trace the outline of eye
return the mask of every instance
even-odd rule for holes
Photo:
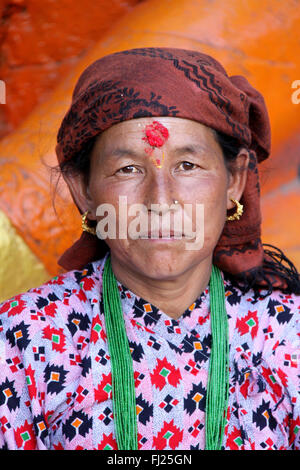
[[[181,168],[186,171],[195,169],[197,165],[196,165],[193,163],[186,161],[184,161],[179,164],[179,167],[183,167]]]
[[[130,174],[133,173],[139,172],[139,170],[133,165],[129,165],[119,169],[116,173]],[[136,171],[133,171],[134,170]]]

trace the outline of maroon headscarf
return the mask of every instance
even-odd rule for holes
[[[243,76],[228,76],[223,67],[213,58],[201,52],[170,48],[139,48],[120,52],[106,56],[94,62],[82,73],[75,87],[70,108],[63,120],[59,130],[56,150],[59,163],[72,158],[86,145],[87,141],[113,125],[122,121],[149,116],[155,117],[170,116],[191,119],[233,137],[250,150],[250,161],[245,189],[241,201],[244,206],[244,213],[239,221],[226,222],[225,226],[214,252],[213,262],[221,269],[238,277],[242,277],[262,267],[265,255],[261,241],[261,219],[259,182],[257,164],[268,157],[270,150],[270,127],[268,115],[264,100],[261,94],[251,86]],[[101,258],[107,250],[105,242],[84,231],[81,237],[59,260],[59,264],[67,269],[81,269],[86,263]],[[277,279],[277,287],[284,287],[284,283]]]

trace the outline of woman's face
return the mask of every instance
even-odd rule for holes
[[[213,251],[217,243],[225,223],[227,210],[233,207],[230,197],[239,199],[244,189],[246,172],[230,173],[226,167],[222,151],[212,130],[199,123],[181,118],[167,117],[158,118],[141,118],[116,124],[101,134],[97,139],[91,155],[90,176],[87,187],[82,178],[70,182],[72,192],[83,212],[89,208],[89,218],[104,221],[108,214],[96,215],[97,209],[103,204],[110,204],[116,209],[116,236],[105,240],[111,250],[112,257],[125,268],[152,279],[173,279],[205,260],[211,262]],[[186,227],[181,223],[182,238],[172,237],[172,231],[175,227],[175,214],[181,212],[182,220],[186,220]],[[239,164],[246,165],[248,156],[246,151],[240,153]],[[127,226],[127,238],[118,236],[122,217],[123,230]],[[170,236],[160,232],[169,219]],[[134,208],[133,204],[141,204],[142,212],[129,212]],[[143,214],[142,225],[136,226],[137,214]],[[158,231],[151,235],[151,218],[153,224],[157,223]],[[127,204],[127,210],[120,204],[120,195]],[[136,228],[135,235],[129,234],[129,227]],[[187,237],[192,231],[196,236],[192,239]],[[161,205],[161,212],[152,204]],[[149,222],[145,233],[145,221]],[[171,207],[175,200],[179,203]],[[185,212],[187,219],[183,219]]]

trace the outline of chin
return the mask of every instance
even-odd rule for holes
[[[157,245],[155,249],[141,250],[135,250],[132,256],[132,265],[136,267],[146,277],[156,279],[164,280],[175,278],[189,268],[189,266],[193,264],[193,257],[192,252],[184,252],[184,248],[178,249],[163,247]]]

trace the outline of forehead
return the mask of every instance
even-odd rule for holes
[[[99,147],[111,148],[120,142],[137,145],[144,145],[145,141],[146,131],[152,128],[156,128],[161,125],[162,129],[166,129],[167,138],[163,141],[169,145],[181,143],[187,140],[214,146],[216,143],[215,134],[213,130],[202,124],[192,120],[182,118],[170,117],[144,117],[121,122],[112,126],[108,129],[102,132],[96,140],[96,146]]]

